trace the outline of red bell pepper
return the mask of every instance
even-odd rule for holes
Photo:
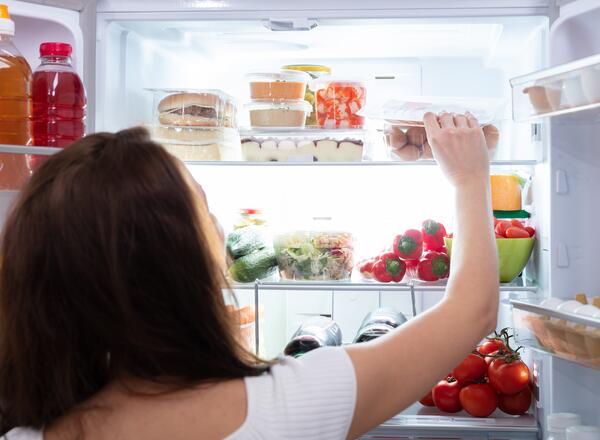
[[[417,273],[419,279],[423,281],[437,281],[448,277],[449,273],[450,263],[449,257],[443,253],[432,251],[430,251],[425,253],[419,262]]]
[[[403,234],[395,237],[393,245],[393,250],[397,257],[404,260],[417,260],[421,257],[423,249],[423,238],[420,230],[410,229]]]
[[[373,275],[376,280],[382,282],[401,282],[406,272],[406,264],[401,260],[392,252],[381,254],[373,267]]]
[[[359,265],[359,270],[362,275],[366,278],[371,278],[373,275],[373,267],[377,261],[376,257],[371,259],[367,259],[362,261]]]
[[[422,224],[422,229],[421,229],[423,240],[425,250],[435,251],[439,251],[445,246],[444,239],[446,235],[446,230],[443,224],[439,223],[434,220],[425,220]]]

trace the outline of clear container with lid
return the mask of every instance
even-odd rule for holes
[[[277,260],[281,277],[288,280],[324,281],[335,280],[349,280],[352,272],[354,255],[354,248],[353,235],[349,232],[339,229],[334,229],[331,217],[314,217],[309,228],[280,233],[275,236],[274,243]]]
[[[240,139],[238,129],[222,127],[195,127],[152,125],[148,126],[152,139],[161,144],[172,154],[183,161],[241,161]]]
[[[362,162],[368,135],[364,130],[325,130],[318,128],[307,128],[303,129],[281,131],[266,128],[240,131],[243,160],[258,162]]]
[[[357,113],[366,105],[366,85],[362,81],[330,77],[322,77],[311,82],[310,87],[315,93],[316,105],[316,113],[318,125],[325,128],[362,128],[364,124],[364,117]]]
[[[312,112],[312,107],[308,102],[301,99],[291,100],[272,100],[264,99],[262,100],[254,100],[244,106],[249,110],[250,118],[250,123],[252,127],[291,127],[296,128],[305,126],[306,116]]]
[[[248,73],[246,77],[249,83],[251,99],[255,100],[301,100],[304,98],[306,87],[311,78],[307,73],[296,70],[281,70],[279,71],[256,71]]]
[[[319,78],[326,76],[331,75],[331,68],[323,65],[297,64],[298,65],[291,65],[283,66],[281,69],[302,71],[308,73],[313,80]],[[306,87],[304,98],[307,101],[313,106],[313,112],[306,117],[306,126],[317,126],[316,107],[315,96],[314,91],[311,90],[310,87]]]
[[[167,126],[204,128],[209,127],[237,127],[237,104],[234,98],[221,90],[215,89],[192,89],[151,88],[145,89],[153,94],[153,117],[152,124]]]
[[[581,418],[578,414],[570,413],[554,413],[547,416],[547,426],[548,434],[547,440],[566,440],[566,431],[568,427],[581,425]]]

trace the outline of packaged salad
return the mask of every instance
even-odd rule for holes
[[[325,281],[330,280],[346,280],[350,279],[353,266],[353,235],[347,232],[319,231],[294,231],[276,236],[274,241],[275,251],[280,273],[282,279],[293,280]]]

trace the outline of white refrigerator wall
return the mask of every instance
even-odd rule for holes
[[[600,235],[597,231],[597,219],[600,215],[600,198],[597,193],[600,186],[600,119],[597,111],[580,113],[571,118],[555,117],[551,124],[551,212],[550,216],[552,256],[551,260],[550,283],[551,297],[573,298],[576,293],[583,292],[591,296],[600,295],[600,274],[596,267],[596,255],[600,245]],[[574,412],[582,415],[584,423],[598,425],[600,421],[600,371],[590,369],[553,357],[546,366],[551,372],[551,386],[546,388],[547,412]],[[564,6],[550,33],[550,65],[558,65],[600,53],[600,2],[592,0],[580,0]]]

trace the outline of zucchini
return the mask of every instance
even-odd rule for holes
[[[248,227],[241,228],[230,233],[227,238],[226,247],[228,254],[234,259],[240,258],[253,252],[267,247],[269,244],[266,237],[265,228],[258,226],[246,226]]]
[[[241,257],[234,261],[229,270],[231,278],[236,281],[245,283],[252,282],[258,279],[266,278],[274,273],[277,263],[274,250],[268,247],[253,252],[247,255]]]

